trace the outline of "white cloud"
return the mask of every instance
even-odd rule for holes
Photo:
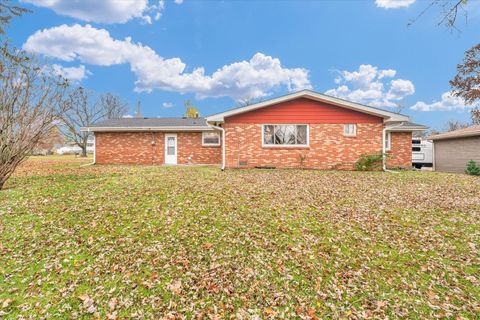
[[[73,82],[79,82],[84,79],[88,77],[87,76],[91,74],[85,67],[84,65],[80,65],[79,67],[65,67],[57,64],[53,64],[51,67],[54,74],[61,76]]]
[[[185,72],[186,64],[179,58],[166,59],[160,56],[152,49],[139,43],[135,43],[129,38],[122,40],[113,39],[106,29],[97,29],[89,25],[83,26],[77,24],[72,26],[63,25],[38,31],[29,37],[23,46],[25,50],[66,61],[78,60],[83,63],[104,66],[108,66],[128,63],[132,71],[136,76],[135,90],[150,92],[155,89],[185,93],[196,93],[197,98],[229,96],[237,100],[262,97],[271,94],[271,90],[281,87],[285,87],[292,91],[311,87],[308,77],[308,70],[301,68],[284,68],[279,59],[257,52],[250,60],[237,62],[221,67],[210,75],[206,75],[203,67],[196,68],[190,73]]]
[[[408,7],[416,1],[417,0],[376,0],[376,4],[378,8],[379,7],[386,9],[392,9]]]
[[[177,4],[182,4],[184,0],[174,0],[174,3]]]
[[[392,80],[390,83],[390,88],[388,92],[387,93],[387,99],[390,100],[400,100],[404,98],[405,96],[412,95],[415,91],[414,85],[411,81],[402,79],[395,79],[397,80]]]
[[[428,104],[422,101],[417,102],[416,104],[411,107],[411,109],[421,111],[453,111],[457,110],[460,111],[471,108],[472,106],[467,105],[463,99],[459,97],[453,96],[451,92],[444,92],[441,96],[441,101],[434,101]]]
[[[162,105],[163,108],[172,108],[174,106],[173,103],[169,102],[163,102]]]
[[[158,1],[158,5],[149,5],[149,0],[59,0],[21,0],[25,2],[38,6],[48,8],[54,11],[58,14],[75,18],[84,21],[110,24],[111,23],[124,23],[135,18],[140,18],[147,23],[151,23],[152,16],[158,21],[164,8],[164,0]]]
[[[380,70],[376,67],[371,65],[360,65],[357,71],[340,71],[335,80],[338,87],[333,89],[327,90],[326,94],[376,107],[395,107],[399,101],[409,95],[412,95],[415,91],[414,85],[411,81],[402,79],[387,80],[396,76],[396,70],[390,69],[386,69]]]

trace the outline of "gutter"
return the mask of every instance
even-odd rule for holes
[[[225,129],[221,127],[211,124],[210,126],[213,128],[218,130],[222,132],[222,163],[221,170],[223,171],[225,170],[226,160],[225,162],[226,152],[226,147],[225,140],[226,142],[225,133]],[[208,124],[208,121],[207,122]]]

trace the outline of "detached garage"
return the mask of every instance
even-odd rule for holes
[[[468,161],[473,160],[477,162],[480,166],[480,125],[436,135],[435,135],[428,138],[434,142],[434,167],[436,171],[463,173],[465,170]]]

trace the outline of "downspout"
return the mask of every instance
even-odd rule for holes
[[[224,171],[225,169],[225,163],[226,147],[225,140],[226,142],[225,135],[225,129],[221,127],[210,124],[209,124],[212,128],[216,129],[222,132],[222,161],[221,170]]]
[[[382,130],[382,170],[386,172],[393,172],[386,168],[386,149],[385,145],[386,139],[386,133],[387,127],[385,126]]]

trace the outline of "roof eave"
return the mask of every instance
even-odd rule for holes
[[[458,135],[438,136],[431,136],[426,139],[434,141],[437,140],[443,140],[454,139],[463,138],[476,137],[480,137],[480,132],[473,132],[475,133],[470,133],[466,134]]]

